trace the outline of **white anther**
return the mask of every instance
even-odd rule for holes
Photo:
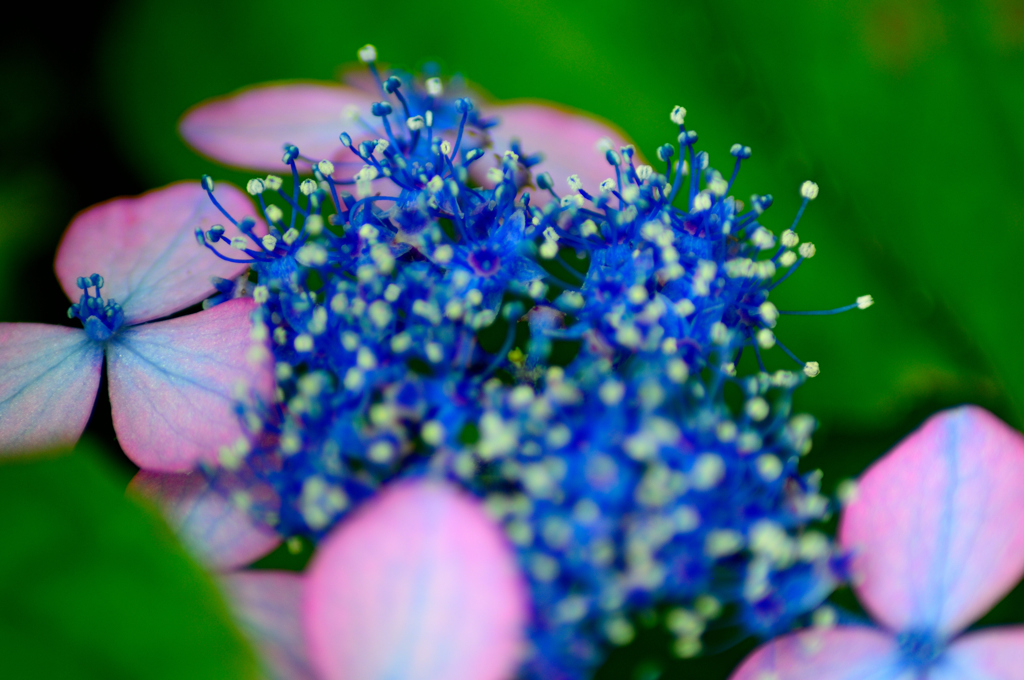
[[[616,380],[611,379],[606,381],[600,386],[598,395],[600,399],[605,405],[610,407],[618,405],[625,394],[625,384]]]
[[[377,52],[375,46],[371,44],[367,44],[358,50],[358,57],[361,62],[365,64],[369,64],[375,62],[377,58]]]
[[[442,265],[444,265],[451,261],[454,254],[452,247],[450,245],[444,244],[435,249],[433,253],[433,257],[436,262]]]
[[[544,259],[552,259],[557,256],[559,249],[558,242],[551,240],[546,240],[538,249],[539,255]]]
[[[779,458],[771,454],[763,454],[756,459],[756,466],[759,476],[766,481],[771,482],[776,480],[781,474],[783,470],[783,465]]]
[[[362,371],[355,367],[351,367],[347,371],[343,381],[344,386],[351,391],[357,391],[361,389],[365,383],[365,377]]]
[[[759,307],[758,311],[760,316],[770,327],[774,327],[778,319],[779,313],[775,305],[769,301],[764,301]]]
[[[266,188],[270,190],[275,191],[281,188],[283,184],[283,180],[279,176],[273,175],[268,175],[264,181]]]
[[[451,154],[452,148],[451,144],[446,140],[442,140],[440,145],[440,149],[443,155],[448,156]]]
[[[264,304],[269,298],[269,289],[264,285],[257,285],[253,291],[253,299],[258,304]]]
[[[441,362],[444,358],[443,348],[441,344],[434,342],[430,342],[425,345],[425,350],[428,360],[432,363],[436,364]]]
[[[674,123],[678,125],[683,125],[686,113],[686,109],[681,106],[675,106],[670,114],[670,120]]]
[[[310,236],[317,236],[322,233],[324,226],[323,218],[321,215],[313,214],[305,218],[305,223],[304,225],[305,229]]]
[[[335,169],[333,164],[328,160],[325,159],[320,161],[317,165],[317,168],[322,175],[326,177],[332,175]]]
[[[676,313],[681,317],[687,317],[695,311],[695,304],[689,300],[684,298],[673,304],[673,307]]]
[[[653,174],[653,168],[649,165],[640,165],[636,167],[636,172],[638,179],[642,182],[648,180]]]
[[[874,304],[873,296],[869,295],[864,295],[858,297],[856,301],[858,309],[866,309]]]
[[[308,196],[316,191],[318,187],[317,183],[311,179],[304,179],[300,184],[300,192],[304,195]]]
[[[266,234],[268,235],[263,236],[261,240],[263,247],[268,251],[272,251],[276,248],[277,242],[277,238],[270,234]]]
[[[767,416],[770,410],[767,402],[764,398],[757,396],[747,401],[745,405],[745,411],[750,418],[756,422],[759,422]]]
[[[356,362],[359,367],[364,370],[374,370],[377,366],[377,358],[373,351],[367,347],[363,346],[358,349],[357,353]]]
[[[819,188],[817,184],[809,180],[802,183],[800,187],[800,196],[808,200],[813,200],[818,196]]]
[[[813,257],[816,252],[816,248],[812,242],[803,242],[799,247],[798,251],[801,257],[809,259]]]
[[[780,241],[783,246],[789,248],[796,246],[799,242],[799,238],[796,232],[790,229],[786,229],[780,236]]]
[[[467,292],[465,299],[469,306],[477,306],[481,304],[483,299],[483,296],[480,290],[474,288]]]
[[[432,127],[433,123],[433,114],[432,110],[425,111],[424,117],[425,123],[427,127]]]
[[[418,115],[417,116],[413,116],[407,119],[406,124],[410,131],[414,131],[422,129],[424,126],[424,118]]]
[[[283,211],[277,206],[272,204],[266,207],[265,213],[267,218],[270,222],[275,223],[279,222],[283,217]]]
[[[263,191],[267,188],[263,180],[258,178],[250,179],[247,184],[247,192],[251,195],[255,196],[263,193]]]
[[[712,204],[712,199],[710,193],[706,191],[701,191],[693,199],[691,211],[694,212],[701,212],[710,209]]]
[[[299,231],[293,228],[291,228],[282,235],[282,239],[286,245],[290,245],[295,242],[299,236]]]
[[[568,185],[572,191],[579,191],[582,187],[582,183],[578,175],[575,174],[568,176],[567,181]]]
[[[687,364],[681,359],[675,358],[677,359],[670,360],[667,365],[667,375],[672,382],[679,384],[685,383],[689,376],[689,370]]]
[[[718,197],[723,197],[728,189],[728,183],[721,174],[716,172],[707,183],[707,188],[710,193]]]
[[[820,374],[820,370],[819,363],[815,361],[810,361],[805,363],[803,370],[804,374],[809,377],[813,378]]]
[[[761,250],[765,250],[771,248],[775,245],[775,239],[771,231],[760,225],[750,236],[750,240],[753,245]]]
[[[726,470],[724,462],[721,457],[713,453],[705,453],[698,456],[694,462],[690,475],[690,481],[695,490],[707,490],[715,487],[724,479]]]
[[[434,96],[440,96],[443,92],[443,85],[441,79],[437,77],[430,77],[425,82],[425,87],[429,95]]]
[[[637,284],[630,287],[627,292],[627,298],[632,304],[637,305],[645,303],[649,298],[647,288],[641,284]]]
[[[425,443],[432,446],[438,446],[443,442],[446,435],[444,426],[438,420],[429,420],[422,425],[420,433]]]
[[[792,251],[785,251],[779,258],[779,265],[783,267],[788,267],[792,265],[796,262],[797,258],[797,254]]]
[[[301,352],[308,352],[312,350],[314,345],[313,337],[308,334],[301,334],[296,336],[293,343],[296,351]]]
[[[243,237],[233,237],[230,243],[231,247],[240,250],[245,250],[248,245],[248,241]]]
[[[756,338],[759,347],[763,349],[768,349],[774,346],[776,341],[773,332],[766,328],[764,328],[758,331]]]
[[[717,345],[724,346],[728,344],[731,338],[731,334],[727,326],[719,321],[712,324],[710,330],[710,336],[713,343]]]
[[[616,181],[610,178],[607,178],[600,183],[599,188],[602,193],[609,193],[613,191],[617,186]]]

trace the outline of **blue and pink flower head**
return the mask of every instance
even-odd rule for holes
[[[750,148],[735,144],[729,177],[713,169],[679,107],[670,114],[679,138],[659,148],[652,166],[610,124],[538,103],[475,105],[465,84],[378,73],[370,46],[359,52],[371,74],[348,76],[349,85],[288,84],[259,87],[202,105],[183,118],[182,133],[196,148],[225,163],[291,174],[290,191],[276,174],[254,179],[246,186],[259,211],[238,189],[208,179],[94,207],[73,222],[57,256],[57,273],[85,330],[18,324],[1,325],[0,428],[5,451],[74,441],[86,425],[105,352],[115,426],[125,451],[144,469],[132,487],[157,502],[211,568],[224,570],[239,615],[280,677],[393,677],[502,678],[517,667],[528,677],[582,677],[598,664],[606,647],[632,640],[631,614],[655,606],[672,606],[666,620],[681,656],[700,652],[702,632],[727,612],[747,631],[762,635],[785,631],[811,611],[870,554],[850,530],[856,507],[887,508],[888,497],[849,507],[838,547],[811,526],[831,511],[815,476],[798,472],[815,425],[812,417],[791,413],[791,392],[820,368],[800,360],[774,336],[780,312],[768,295],[816,251],[795,229],[817,186],[805,182],[798,217],[777,237],[758,221],[772,197],[754,195],[748,206],[728,195]],[[928,623],[896,626],[887,663],[929,669],[946,657],[951,630]],[[321,542],[305,576],[237,571],[287,537],[302,534]],[[808,677],[785,637],[737,671]],[[404,588],[423,591],[414,617],[399,604],[382,613],[376,602]],[[798,371],[767,372],[761,353],[777,345],[796,362]],[[741,376],[736,368],[743,352],[753,352],[761,372]],[[154,322],[205,299],[203,312]],[[429,632],[413,640],[402,632],[412,619]],[[744,395],[739,410],[725,403],[726,388]],[[854,303],[823,314],[871,306],[864,295]],[[970,427],[996,427],[971,411]]]

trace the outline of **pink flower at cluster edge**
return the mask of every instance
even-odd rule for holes
[[[864,473],[855,498],[845,510],[839,527],[840,544],[854,552],[854,591],[879,626],[847,626],[821,627],[785,636],[758,648],[734,673],[731,680],[1018,680],[1024,678],[1024,626],[1009,626],[962,632],[1018,584],[1024,572],[1024,438],[982,408],[967,406],[937,414]]]

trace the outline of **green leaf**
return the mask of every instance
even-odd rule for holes
[[[212,581],[183,551],[162,521],[124,496],[124,486],[95,449],[83,444],[71,455],[5,460],[0,466],[0,515],[5,518],[0,544],[0,676],[12,678],[181,679],[256,678],[256,664],[249,649],[232,624],[224,604]]]

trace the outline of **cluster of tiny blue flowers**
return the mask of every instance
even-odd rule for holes
[[[270,341],[276,359],[277,401],[244,405],[251,441],[220,450],[220,466],[207,470],[218,486],[284,535],[322,536],[352,508],[393,478],[442,474],[480,497],[515,547],[533,595],[532,650],[522,671],[525,677],[580,678],[600,663],[607,645],[627,644],[634,636],[631,615],[658,607],[682,657],[700,653],[704,631],[727,614],[747,632],[767,635],[787,628],[819,604],[844,576],[844,558],[812,525],[831,511],[815,476],[798,472],[800,456],[810,450],[814,419],[791,411],[792,390],[819,371],[817,363],[799,361],[773,334],[780,313],[768,293],[815,253],[813,244],[799,241],[795,226],[818,187],[805,182],[797,220],[777,237],[757,222],[772,196],[753,196],[748,207],[728,194],[750,148],[734,145],[735,166],[729,178],[712,168],[678,106],[671,114],[679,139],[656,150],[665,172],[643,163],[633,147],[605,148],[610,178],[593,188],[571,175],[564,195],[520,148],[494,149],[502,163],[488,173],[490,190],[471,183],[469,169],[485,152],[487,123],[474,116],[470,100],[445,98],[439,83],[376,75],[384,100],[372,107],[385,136],[356,146],[345,132],[339,138],[363,163],[351,177],[340,177],[332,162],[306,158],[290,144],[282,157],[294,180],[289,193],[276,175],[249,181],[269,229],[224,213],[246,235],[227,242],[220,227],[197,233],[198,241],[226,259],[251,263],[255,281],[221,282],[211,303],[248,293],[258,302],[253,339]],[[797,362],[794,371],[767,372],[760,353],[777,345]],[[744,350],[754,352],[761,371],[739,376],[736,367]],[[543,207],[533,204],[527,188],[547,193]],[[834,312],[872,304],[868,295]],[[216,203],[212,179],[202,183]]]

